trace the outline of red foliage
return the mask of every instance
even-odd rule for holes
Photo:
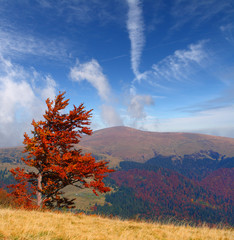
[[[15,190],[11,193],[22,202],[29,198],[32,202],[32,195],[36,193],[37,197],[37,205],[40,207],[44,206],[53,207],[72,207],[74,199],[70,200],[62,196],[62,189],[68,185],[73,185],[80,188],[86,187],[91,188],[96,195],[98,190],[101,193],[110,191],[110,188],[105,186],[102,180],[105,176],[114,170],[109,169],[107,165],[108,161],[97,161],[89,154],[82,154],[82,149],[75,149],[75,144],[78,144],[83,134],[92,135],[92,130],[88,126],[90,123],[91,111],[86,111],[83,104],[76,107],[67,114],[60,112],[68,106],[69,99],[64,100],[64,93],[60,93],[53,101],[46,99],[47,109],[44,115],[44,121],[31,121],[34,128],[32,132],[33,137],[29,137],[25,132],[24,137],[25,150],[28,154],[27,158],[21,160],[27,165],[36,169],[36,171],[25,172],[24,170],[16,169],[11,171],[19,183],[14,186],[10,186]],[[29,184],[32,191],[28,192]],[[91,182],[86,180],[91,178]]]
[[[9,189],[12,189],[12,192],[7,196],[11,197],[14,203],[14,205],[19,206],[21,206],[27,208],[34,208],[35,206],[35,204],[32,199],[32,195],[34,194],[33,190],[29,191],[30,187],[31,187],[28,182],[28,181],[30,178],[30,174],[26,173],[24,169],[20,169],[18,166],[16,169],[11,169],[10,171],[18,182],[17,184],[13,184],[8,186]]]
[[[234,201],[234,190],[233,192],[234,187],[234,183],[233,179],[234,173],[234,168],[222,168],[217,170],[212,172],[212,173],[202,180],[200,184],[204,187],[208,189],[213,193],[218,196],[221,196],[231,199],[233,203]]]

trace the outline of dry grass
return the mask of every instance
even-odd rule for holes
[[[5,209],[0,209],[0,239],[12,239],[16,240],[25,239],[34,239],[73,240],[77,239],[82,240],[86,239],[89,240],[94,239],[99,240],[103,239],[104,240],[109,239],[113,240],[118,239],[141,239],[145,240],[149,239],[178,240],[183,240],[187,239],[192,240],[201,240],[205,239],[216,240],[229,240],[233,239],[233,229],[219,229],[203,227],[198,228],[187,226],[161,225],[163,224],[128,221],[124,221],[113,219],[104,218],[96,216],[76,215],[69,213],[58,213],[46,212]]]

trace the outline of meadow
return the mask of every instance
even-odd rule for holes
[[[39,211],[31,211],[6,208],[2,208],[0,211],[0,239],[7,240],[27,240],[36,239],[69,240],[77,239],[82,240],[90,240],[123,239],[166,240],[230,240],[234,239],[233,228],[210,228],[206,226],[194,227],[184,224],[185,225],[177,226],[169,223],[167,224],[156,223],[138,222],[136,221],[106,218],[99,216],[88,216],[84,214],[63,213],[59,212]]]

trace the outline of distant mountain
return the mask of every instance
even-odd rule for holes
[[[23,152],[23,147],[13,147],[9,148],[0,148],[0,168],[2,163],[7,164],[7,163],[12,164],[20,164],[21,162],[21,157],[23,157],[22,150]]]
[[[170,157],[173,161],[177,160],[178,161],[187,156],[191,159],[204,159],[204,158],[220,160],[229,157],[234,157],[234,138],[220,137],[201,134],[185,133],[171,133],[149,132],[121,126],[122,127],[116,127],[108,128],[96,131],[90,136],[83,136],[80,143],[75,147],[82,147],[85,151],[93,153],[93,155],[99,159],[102,158],[112,161],[116,164],[121,161],[133,161],[143,163],[147,162],[148,160],[159,156]],[[23,146],[19,147],[11,148],[0,148],[0,163],[19,163],[22,156]]]
[[[192,155],[196,158],[204,158],[204,154],[209,158],[218,157],[218,161],[225,157],[234,157],[234,138],[220,137],[201,134],[185,133],[166,133],[142,131],[127,127],[113,127],[96,131],[90,136],[84,136],[81,141],[80,145],[96,153],[108,155],[119,159],[119,161],[134,161],[143,163],[152,158],[159,155],[166,156],[172,156],[174,160],[179,160],[186,155]],[[219,154],[216,156],[210,156],[214,152]]]

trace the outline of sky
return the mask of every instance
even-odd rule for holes
[[[91,129],[95,130],[115,126],[128,126],[147,131],[164,132],[188,132],[230,137],[234,136],[234,0],[205,0],[201,1],[193,0],[62,0],[0,0],[0,147],[6,147],[22,145],[24,131],[30,133],[32,119],[38,120],[42,118],[46,108],[45,99],[53,99],[60,92],[66,92],[65,97],[70,99],[68,110],[84,102],[87,111],[93,108]]]

